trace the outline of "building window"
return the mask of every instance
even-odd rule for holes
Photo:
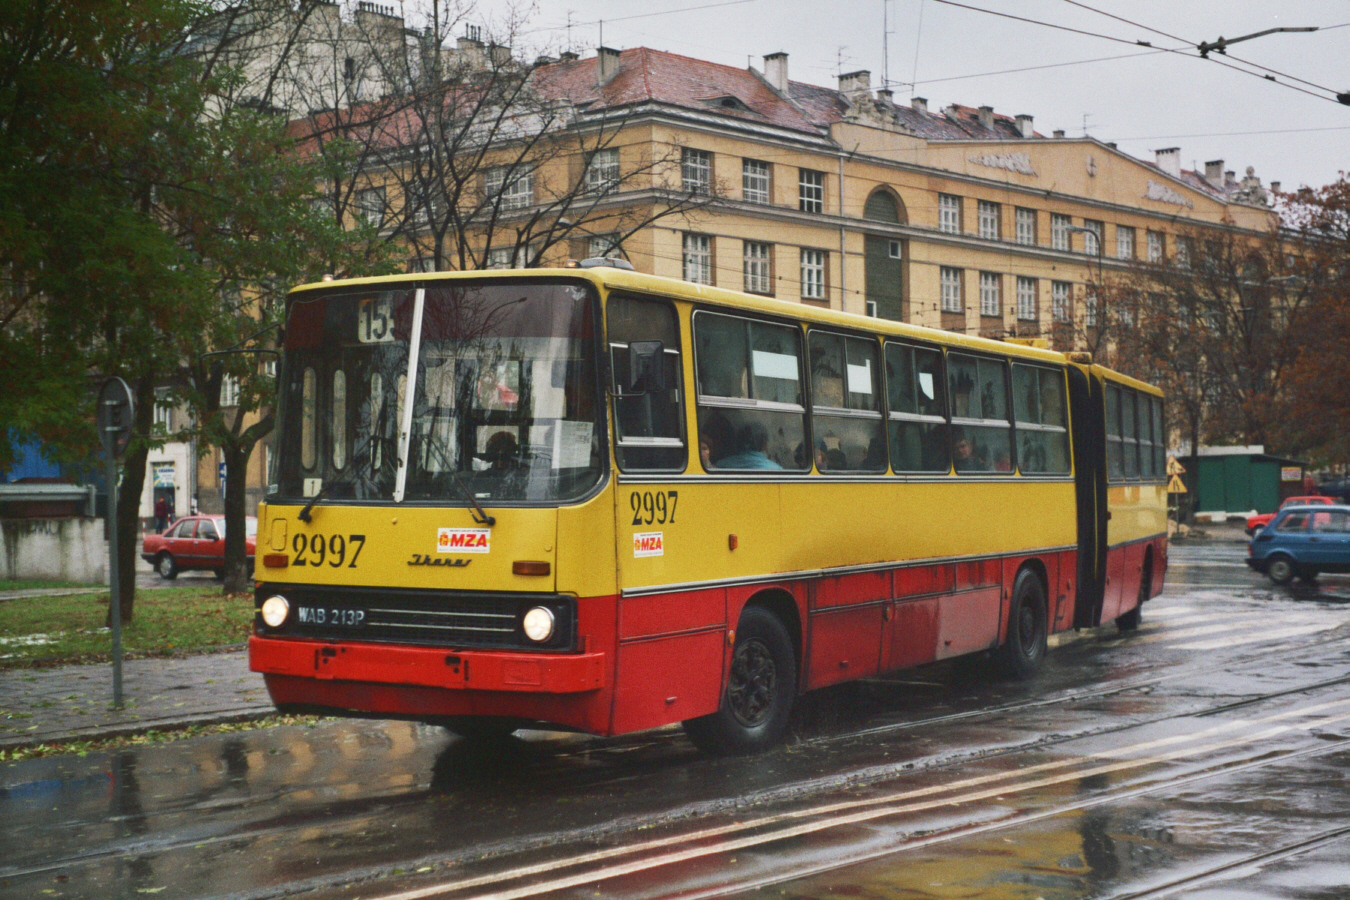
[[[356,198],[357,211],[362,220],[378,227],[383,224],[386,208],[386,193],[383,185],[358,191]]]
[[[743,198],[746,203],[769,204],[771,200],[770,187],[771,168],[769,163],[745,158],[743,162]]]
[[[824,182],[825,176],[823,172],[806,169],[799,169],[799,210],[814,213],[824,213]]]
[[[153,410],[153,430],[158,433],[168,433],[172,431],[172,419],[173,401],[168,395],[156,397]]]
[[[681,168],[683,189],[687,192],[694,193],[710,193],[712,167],[711,152],[685,148],[682,153],[682,164]]]
[[[533,186],[534,172],[530,170],[516,173],[510,182],[506,182],[507,174],[507,167],[490,167],[485,174],[485,192],[489,200],[500,198],[501,208],[507,210],[526,208],[533,205]]]
[[[998,273],[980,272],[980,315],[985,316],[1001,316],[1002,312],[1001,299],[1001,277]]]
[[[1052,285],[1052,315],[1055,322],[1062,324],[1072,322],[1072,286],[1070,282],[1054,281]]]
[[[961,198],[947,194],[939,194],[939,231],[946,233],[957,234],[961,233]]]
[[[1135,254],[1135,228],[1117,225],[1116,230],[1117,243],[1116,252],[1117,257],[1121,259],[1133,259]]]
[[[1150,230],[1147,233],[1147,257],[1149,262],[1159,262],[1163,260],[1164,256],[1164,242],[1163,233]]]
[[[962,294],[962,270],[958,268],[942,266],[940,270],[940,288],[941,308],[942,312],[963,313]]]
[[[1017,208],[1015,215],[1015,235],[1016,243],[1023,245],[1036,245],[1036,211],[1031,209]]]
[[[622,251],[617,234],[605,234],[603,235],[593,235],[588,238],[587,245],[587,258],[609,258],[613,259],[622,258]]]
[[[487,251],[485,262],[485,269],[509,269],[514,268],[515,258],[515,247],[502,247],[500,248],[492,248]]]
[[[977,216],[979,237],[990,240],[1000,240],[1000,226],[1001,204],[982,200],[978,202]]]
[[[1033,278],[1018,276],[1017,281],[1017,316],[1020,321],[1035,321],[1037,317],[1037,280]]]
[[[1051,213],[1051,247],[1056,250],[1067,251],[1071,249],[1069,228],[1071,221],[1069,216],[1061,214]]]
[[[801,254],[801,295],[803,299],[820,300],[826,300],[825,275],[825,252],[820,250],[802,249]]]
[[[223,376],[220,391],[220,408],[239,407],[240,397],[240,384],[237,378],[228,374]]]
[[[591,156],[586,171],[586,190],[599,193],[607,191],[615,187],[619,181],[619,155],[617,147],[595,151]]]
[[[712,264],[711,241],[710,236],[686,233],[683,237],[683,277],[686,281],[703,284],[712,284]]]
[[[1104,232],[1104,225],[1101,221],[1091,220],[1084,220],[1084,226],[1090,234],[1084,234],[1084,252],[1090,254],[1101,254],[1104,250],[1103,238]]]
[[[1175,243],[1175,256],[1177,266],[1181,268],[1190,268],[1192,257],[1192,242],[1189,237],[1181,236],[1177,236]]]
[[[771,270],[771,244],[767,243],[746,241],[744,245],[743,257],[744,289],[748,293],[768,294],[772,291]]]
[[[1098,324],[1098,299],[1094,292],[1089,288],[1085,295],[1084,310],[1084,326],[1087,328],[1095,328]]]

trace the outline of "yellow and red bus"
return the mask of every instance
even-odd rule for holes
[[[278,394],[278,430],[258,534],[255,632],[249,656],[280,709],[430,721],[467,735],[546,727],[609,735],[681,722],[698,746],[715,753],[755,751],[778,740],[802,691],[965,654],[995,651],[1014,675],[1029,676],[1043,662],[1049,633],[1110,623],[1135,628],[1141,603],[1161,590],[1167,559],[1162,397],[1156,388],[1048,349],[945,332],[639,274],[612,265],[583,265],[567,269],[414,275],[309,284],[290,293]]]

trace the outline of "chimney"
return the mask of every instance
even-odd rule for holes
[[[563,51],[559,57],[559,61],[566,63],[574,62],[579,58],[577,53],[570,51]]]
[[[1015,117],[1017,130],[1023,138],[1030,138],[1034,136],[1033,120],[1033,116],[1025,114],[1020,114]]]
[[[838,76],[838,88],[840,92],[848,95],[850,101],[856,100],[856,95],[863,93],[870,94],[870,72],[866,70],[859,71]]]
[[[916,114],[926,116],[928,113],[927,99],[922,97],[913,97],[911,100],[911,107]]]
[[[1156,150],[1156,165],[1161,171],[1179,179],[1181,170],[1180,147],[1174,147]]]
[[[953,103],[942,109],[942,114],[954,121],[959,121],[959,108],[957,104]]]
[[[1234,181],[1236,180],[1235,175],[1235,171],[1231,170],[1228,170],[1224,173],[1225,177],[1225,182]]]
[[[876,92],[877,99],[884,104],[889,105],[893,105],[894,103],[893,93],[890,89],[882,88]]]
[[[1065,138],[1065,131],[1061,129],[1053,130],[1052,134],[1053,138],[1057,139],[1061,139]]]
[[[1281,181],[1271,181],[1270,184],[1271,191],[1274,193],[1280,193]]]
[[[598,47],[597,52],[598,65],[597,70],[597,83],[602,86],[612,79],[617,72],[619,67],[620,51],[605,47]]]
[[[788,54],[784,52],[777,52],[764,57],[765,71],[765,77],[769,84],[779,93],[785,96],[788,94]]]
[[[992,130],[994,122],[993,111],[993,106],[982,106],[978,108],[978,120],[981,127],[987,130]]]
[[[1222,189],[1224,183],[1223,172],[1224,160],[1207,161],[1205,164],[1205,179],[1211,186]]]

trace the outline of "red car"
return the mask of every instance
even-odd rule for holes
[[[175,579],[180,571],[193,569],[210,570],[219,578],[224,575],[225,516],[199,515],[181,518],[170,525],[164,533],[148,535],[144,538],[141,557],[152,565],[163,579]],[[251,516],[246,518],[246,534],[245,547],[248,566],[251,572],[254,562],[257,519]]]
[[[1296,496],[1285,499],[1278,508],[1282,509],[1286,506],[1299,505],[1335,504],[1339,502],[1335,497],[1315,495],[1311,496]],[[1251,536],[1266,526],[1278,513],[1278,509],[1276,512],[1255,515],[1247,518],[1246,523],[1246,534]]]

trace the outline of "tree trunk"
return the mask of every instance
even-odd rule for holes
[[[221,447],[226,466],[225,514],[226,518],[224,594],[246,593],[252,590],[252,575],[246,556],[246,537],[244,525],[246,520],[247,466],[253,446],[251,442],[242,446],[228,441]]]
[[[151,429],[155,397],[153,378],[141,378],[136,383],[134,405],[133,439],[122,461],[115,518],[118,547],[117,563],[118,567],[121,623],[124,627],[131,624],[134,612],[136,563],[140,550],[140,504],[147,464],[149,448],[144,438]],[[107,618],[107,625],[111,628],[111,606]]]

